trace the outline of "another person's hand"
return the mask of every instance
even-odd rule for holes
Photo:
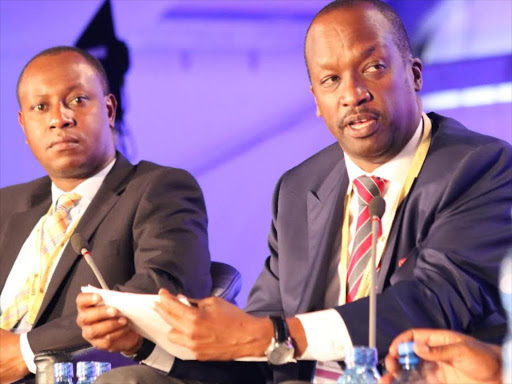
[[[77,323],[82,330],[82,337],[90,343],[94,347],[112,352],[122,352],[130,355],[136,353],[141,346],[143,339],[139,334],[132,330],[126,317],[120,315],[119,311],[112,307],[104,306],[100,295],[93,293],[80,293],[77,297],[77,306],[78,310]]]
[[[273,327],[271,321],[267,318],[260,318],[249,315],[242,310],[226,301],[216,297],[210,297],[200,300],[188,299],[192,306],[188,306],[179,300],[179,298],[162,289],[159,293],[160,302],[156,304],[155,309],[166,322],[172,326],[172,330],[168,333],[168,339],[172,342],[190,349],[198,360],[229,360],[246,356],[263,356],[273,336]]]
[[[22,378],[29,373],[29,371],[25,363],[21,352],[19,340],[20,336],[0,328],[0,383],[5,384],[10,383]]]
[[[410,341],[415,341],[414,351],[423,360],[431,363],[426,371],[425,379],[428,383],[473,384],[501,384],[501,347],[484,343],[466,335],[447,330],[423,329],[412,329],[402,333],[394,339],[389,349],[389,353],[385,361],[388,373],[383,377],[381,383],[386,384],[391,384],[394,377],[398,376],[400,372],[400,366],[398,362],[398,346],[401,342]]]

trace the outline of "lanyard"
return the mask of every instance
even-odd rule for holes
[[[396,199],[392,207],[391,215],[391,223],[393,223],[395,214],[399,206],[402,202],[409,192],[423,165],[431,142],[431,129],[432,125],[430,120],[426,114],[422,112],[423,124],[423,134],[407,176],[403,185],[398,199]],[[344,216],[342,228],[342,235],[341,258],[339,265],[339,275],[344,277],[340,285],[340,290],[339,305],[345,304],[346,300],[346,282],[349,257],[348,247],[349,243],[349,226],[351,194],[346,194],[344,205]],[[368,296],[370,291],[370,264],[368,264],[365,271],[355,299],[357,299]],[[392,224],[381,235],[387,239],[391,230]],[[383,254],[385,253],[385,246],[381,254],[377,254],[377,265],[379,265]]]

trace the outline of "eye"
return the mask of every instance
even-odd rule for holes
[[[46,105],[41,103],[36,105],[33,108],[33,110],[38,111],[44,111],[46,109]]]
[[[339,82],[340,78],[339,76],[335,75],[331,75],[326,77],[321,80],[321,84],[326,87],[332,86],[338,82]]]
[[[72,105],[80,105],[84,103],[87,98],[86,96],[79,96],[72,98],[69,104]]]
[[[372,64],[367,67],[366,66],[365,72],[368,73],[376,73],[381,72],[387,67],[382,63],[374,63],[376,64]]]

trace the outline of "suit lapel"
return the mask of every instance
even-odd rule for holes
[[[98,227],[119,199],[129,180],[129,176],[135,168],[119,153],[118,158],[115,165],[105,179],[102,185],[86,210],[74,232],[80,233],[86,241],[90,240]],[[62,284],[66,284],[64,280],[78,257],[69,242],[65,248],[49,284],[39,312],[36,318],[36,323],[44,312],[51,300]]]
[[[343,216],[343,208],[345,192],[348,186],[348,178],[342,157],[317,191],[308,191],[307,198],[308,242],[309,246],[308,264],[305,269],[310,277],[306,280],[302,294],[295,313],[319,309],[323,308],[327,284],[327,271],[330,264],[330,259],[337,248],[337,241],[341,241],[341,227]]]
[[[398,253],[397,249],[399,241],[398,237],[398,233],[401,233],[400,228],[407,205],[407,203],[412,192],[412,187],[410,192],[404,199],[398,208],[394,218],[392,226],[387,242],[387,246],[383,255],[381,261],[380,269],[377,276],[377,292],[379,293],[383,291],[384,287],[390,267],[391,263],[396,259],[392,256]]]
[[[2,252],[4,256],[0,270],[0,287],[3,287],[15,261],[24,243],[27,239],[40,218],[47,212],[51,204],[51,183],[49,178],[45,178],[42,183],[38,183],[34,189],[35,193],[31,193],[27,201],[26,210],[15,214],[11,217],[7,224],[7,228],[2,246]]]

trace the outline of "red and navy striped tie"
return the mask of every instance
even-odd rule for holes
[[[371,219],[369,213],[369,203],[375,196],[379,196],[383,193],[387,180],[374,176],[361,176],[353,181],[355,187],[358,195],[359,210],[355,235],[349,265],[347,272],[347,302],[353,301],[356,296],[370,258],[370,253],[372,240],[371,231]],[[381,228],[379,225],[379,231],[378,235],[380,238],[381,232]]]

